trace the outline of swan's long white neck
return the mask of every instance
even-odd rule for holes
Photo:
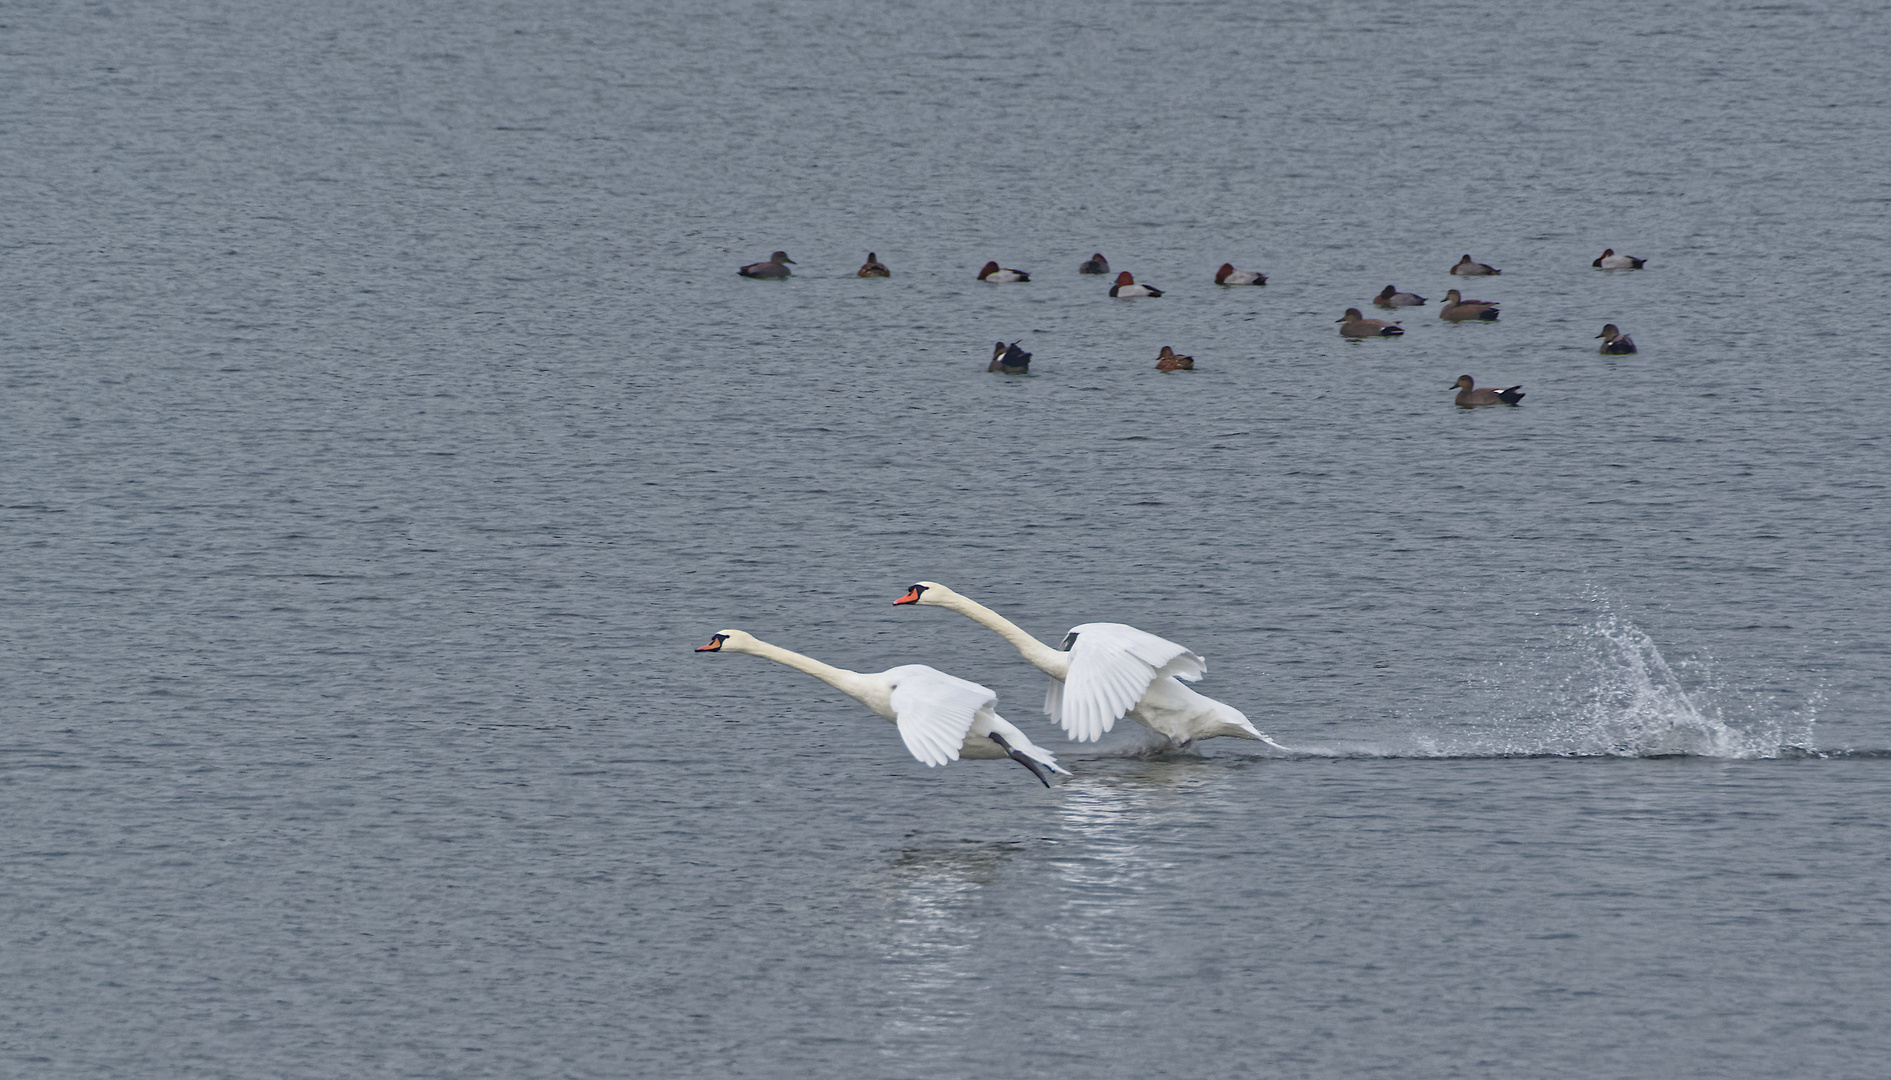
[[[870,678],[860,673],[830,665],[810,657],[760,640],[744,634],[741,638],[730,638],[723,647],[731,651],[742,652],[768,659],[813,676],[874,708],[874,686]]]
[[[1061,680],[1067,676],[1070,662],[1069,654],[1050,648],[1016,625],[990,609],[962,595],[947,589],[938,588],[929,591],[925,599],[930,603],[953,610],[994,631],[1016,647],[1026,660],[1048,675]]]

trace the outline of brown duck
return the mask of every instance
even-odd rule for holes
[[[1182,355],[1174,353],[1170,346],[1164,345],[1161,349],[1156,365],[1156,369],[1163,372],[1193,370],[1194,362],[1192,356]]]
[[[870,252],[867,257],[866,261],[857,272],[857,276],[861,278],[883,278],[890,277],[890,271],[888,267],[878,261],[876,253]]]
[[[1464,375],[1459,377],[1455,384],[1457,390],[1455,404],[1464,408],[1501,404],[1516,405],[1525,394],[1520,385],[1502,389],[1492,387],[1476,388],[1472,376]]]
[[[1596,336],[1604,341],[1598,352],[1605,355],[1635,354],[1638,350],[1631,337],[1620,332],[1615,324],[1606,324],[1601,333]]]
[[[1471,320],[1494,321],[1499,317],[1496,303],[1482,300],[1469,300],[1461,298],[1459,291],[1453,288],[1447,292],[1439,317],[1444,320],[1458,322]]]
[[[1373,336],[1399,336],[1405,332],[1398,322],[1365,318],[1358,308],[1347,308],[1343,318],[1335,321],[1341,324],[1340,331],[1343,337],[1354,338],[1361,338]]]

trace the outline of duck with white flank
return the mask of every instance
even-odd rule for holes
[[[1115,284],[1109,289],[1109,296],[1120,299],[1131,299],[1143,297],[1159,297],[1163,294],[1161,290],[1136,283],[1131,273],[1125,271],[1118,275]]]
[[[1215,283],[1223,286],[1246,285],[1265,286],[1267,278],[1261,272],[1238,270],[1230,263],[1223,263],[1216,274]]]
[[[1335,321],[1341,324],[1340,332],[1344,338],[1362,338],[1376,336],[1399,336],[1405,332],[1398,322],[1365,318],[1358,308],[1347,308],[1343,318]]]
[[[878,261],[875,253],[869,252],[866,262],[857,270],[857,276],[861,278],[885,278],[890,277],[890,269]]]
[[[1110,271],[1109,265],[1102,253],[1096,253],[1089,259],[1082,263],[1079,270],[1079,274],[1098,275],[1107,275]]]
[[[1637,354],[1637,348],[1631,337],[1621,333],[1615,324],[1606,324],[1601,333],[1596,336],[1605,343],[1598,350],[1600,354],[1609,355]]]
[[[1050,679],[1044,709],[1075,741],[1096,741],[1125,715],[1165,740],[1170,747],[1183,747],[1206,738],[1227,737],[1259,741],[1285,750],[1262,734],[1239,710],[1193,691],[1180,680],[1197,681],[1206,671],[1204,658],[1180,645],[1124,624],[1093,623],[1076,626],[1064,637],[1061,649],[1052,649],[990,609],[935,582],[919,582],[893,603],[897,605],[941,606],[961,614],[999,634]]]
[[[978,276],[978,280],[999,283],[1026,282],[1030,280],[1028,273],[1008,268],[1003,268],[995,261],[990,261],[983,267]]]
[[[1641,269],[1647,260],[1624,255],[1616,255],[1613,249],[1609,247],[1592,263],[1593,267],[1607,270],[1624,269]]]
[[[1477,276],[1498,275],[1502,271],[1489,265],[1473,261],[1467,253],[1461,258],[1460,262],[1451,268],[1450,273],[1459,276]]]
[[[1428,302],[1427,298],[1408,292],[1399,292],[1393,285],[1388,285],[1373,301],[1374,305],[1389,309],[1407,306],[1421,306]]]
[[[1050,784],[1044,770],[1068,775],[1049,752],[1035,745],[1024,733],[995,713],[995,691],[924,665],[904,665],[879,673],[862,673],[836,667],[762,641],[740,630],[721,630],[695,652],[739,652],[766,658],[816,677],[857,700],[882,717],[894,723],[910,753],[930,767],[961,759],[1014,759],[1031,771],[1047,788]]]
[[[1469,300],[1461,298],[1459,291],[1454,289],[1448,291],[1439,315],[1441,319],[1454,322],[1459,322],[1472,320],[1495,321],[1499,316],[1496,303],[1482,300]]]
[[[1192,371],[1194,366],[1193,356],[1175,354],[1170,346],[1163,345],[1156,364],[1156,370],[1165,372],[1178,371]]]
[[[1004,342],[1000,341],[995,344],[993,356],[987,368],[989,373],[1018,374],[1028,374],[1028,367],[1032,354],[1021,349],[1018,342],[1014,342],[1007,346]]]
[[[784,279],[792,275],[787,266],[795,262],[782,251],[774,251],[767,261],[746,265],[737,270],[740,276],[759,279]]]
[[[1477,388],[1471,376],[1465,375],[1459,377],[1455,384],[1458,391],[1455,398],[1455,405],[1467,408],[1500,404],[1516,405],[1525,394],[1520,385],[1502,389],[1489,387]]]

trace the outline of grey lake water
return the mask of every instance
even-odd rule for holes
[[[1891,344],[1891,99],[1877,2],[1430,5],[1241,3],[84,3],[23,0],[0,17],[0,1076],[135,1078],[1879,1078],[1891,1068]],[[998,637],[949,611],[890,603],[917,579],[948,583],[1053,643],[1078,622],[1125,621],[1205,654],[1203,692],[1240,708],[1287,751],[1226,739],[1155,753],[1126,721],[1099,744],[1069,744],[1039,712],[1044,680]],[[1008,761],[920,765],[884,720],[812,678],[757,658],[691,650],[731,626],[857,671],[923,662],[995,689],[1001,710],[1072,771],[1048,790]],[[1390,284],[1428,296],[1397,339],[1342,341],[1334,321]],[[1168,295],[1122,303],[1076,267],[1094,251]],[[1458,375],[1527,391],[1518,407],[1454,408]],[[1496,323],[1446,324],[1436,314],[1447,288],[1502,304]],[[984,373],[996,339],[1034,352],[1028,377]],[[780,248],[796,260],[786,282],[735,275]],[[1221,262],[1268,273],[1266,287],[1216,288]],[[1598,356],[1603,323],[1633,335],[1638,355]],[[1031,272],[1028,284],[974,281],[987,259]],[[1639,272],[1592,269],[1605,246],[1649,260]],[[1193,373],[1155,372],[1161,345],[1196,357]],[[1450,277],[1465,252],[1503,274]],[[893,276],[853,276],[871,250]]]

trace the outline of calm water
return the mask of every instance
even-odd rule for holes
[[[1878,4],[1421,9],[1385,4],[14,5],[1,13],[0,610],[0,1072],[25,1077],[1879,1077],[1891,1052],[1891,600],[1883,299],[1891,289],[1891,125]],[[950,612],[890,606],[916,578],[946,581],[1052,641],[1079,621],[1129,621],[1207,654],[1206,692],[1238,706],[1293,753],[1219,744],[1152,758],[1125,729],[1096,747],[1063,744],[1037,712],[1043,681],[997,638]],[[689,652],[729,625],[861,671],[920,661],[981,682],[1077,775],[1047,791],[1011,764],[918,765],[885,723],[813,680],[754,658]],[[1333,321],[1391,283],[1432,298],[1397,340],[1342,342]],[[1121,304],[1075,267],[1094,250],[1169,295]],[[1520,408],[1455,410],[1449,386],[1459,374],[1528,391]],[[1449,287],[1504,305],[1495,325],[1443,325],[1436,304]],[[982,374],[998,337],[1035,352],[1030,378]],[[790,282],[742,281],[732,271],[783,247],[798,261]],[[1266,288],[1215,289],[1221,261],[1270,274]],[[1634,335],[1639,356],[1597,356],[1603,322]],[[972,281],[988,258],[1032,272],[1028,285]],[[1633,274],[1590,269],[1604,246],[1650,259]],[[1162,344],[1197,357],[1193,374],[1153,372]],[[1466,251],[1503,276],[1446,276]],[[870,249],[895,276],[851,276]]]

